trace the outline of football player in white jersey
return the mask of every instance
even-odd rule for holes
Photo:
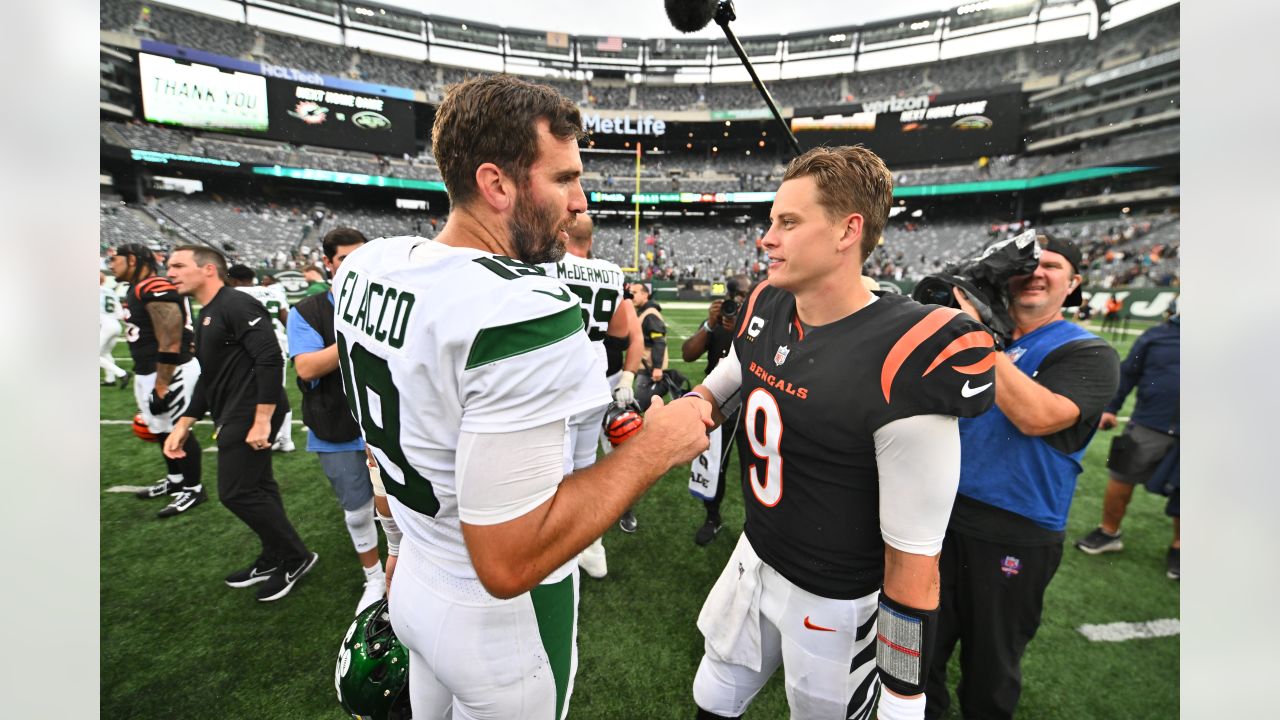
[[[573,219],[586,208],[577,143],[581,135],[580,111],[551,88],[500,74],[454,85],[436,112],[432,142],[452,205],[447,225],[435,241],[417,237],[381,238],[348,255],[333,282],[339,363],[352,409],[379,467],[402,538],[390,605],[395,633],[410,651],[410,692],[414,717],[565,717],[576,669],[577,556],[664,473],[706,449],[711,407],[698,397],[653,404],[640,433],[605,459],[582,471],[570,473],[568,418],[610,402],[607,385],[583,329],[579,299],[535,264],[560,259]]]
[[[118,365],[114,360],[112,352],[119,339],[121,331],[120,314],[120,302],[113,287],[108,286],[106,273],[100,270],[100,298],[99,302],[100,318],[100,366],[105,374],[101,384],[108,385],[119,383],[121,388],[126,387],[131,373]]]
[[[549,276],[559,280],[580,299],[583,322],[601,373],[607,373],[605,342],[610,337],[614,343],[626,343],[631,336],[629,317],[623,307],[631,304],[624,299],[624,276],[618,265],[603,259],[590,257],[593,223],[589,215],[581,214],[569,230],[565,256],[561,260],[540,265]],[[602,429],[601,424],[608,403],[570,418],[571,448],[574,472],[595,464]],[[597,538],[578,558],[579,567],[591,577],[599,579],[607,575],[607,560],[602,538]],[[627,355],[624,367],[612,390],[614,399],[625,404],[634,397],[633,388],[635,371],[639,369],[641,352],[632,352]]]
[[[288,298],[282,286],[275,284],[268,286],[255,285],[256,275],[252,268],[238,263],[228,268],[228,285],[248,294],[256,299],[267,309],[278,342],[286,359],[286,367],[288,358],[288,341],[286,327],[289,308]],[[281,431],[271,449],[282,452],[293,452],[296,448],[292,436],[292,427],[293,413],[290,409],[285,415]],[[284,381],[287,388],[287,372]]]

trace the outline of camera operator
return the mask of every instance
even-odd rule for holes
[[[1073,242],[1040,235],[1035,238],[1042,248],[1036,270],[1010,278],[1008,311],[1013,322],[1012,343],[995,357],[996,407],[977,417],[960,419],[962,457],[958,493],[941,553],[941,610],[927,690],[926,718],[944,717],[950,702],[945,676],[948,660],[958,640],[963,646],[958,696],[964,718],[1013,718],[1021,689],[1020,658],[1040,625],[1044,593],[1061,560],[1067,516],[1085,450],[1119,381],[1119,356],[1103,339],[1062,318],[1062,308],[1080,304],[1081,252]],[[976,319],[978,312],[958,289],[954,293],[962,310]],[[966,384],[961,394],[983,390]]]
[[[708,545],[721,530],[722,522],[719,510],[725,492],[725,474],[741,406],[739,402],[732,402],[733,408],[721,408],[727,418],[712,434],[710,447],[693,462],[690,488],[691,492],[702,498],[706,511],[706,521],[695,533],[695,543],[700,546]],[[740,275],[729,279],[725,296],[712,302],[708,310],[708,316],[695,333],[684,341],[681,351],[684,362],[694,362],[707,353],[706,374],[710,374],[722,358],[727,355],[732,345],[734,328],[748,294],[749,279]]]

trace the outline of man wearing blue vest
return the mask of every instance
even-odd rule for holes
[[[1073,242],[1040,235],[1041,255],[1037,271],[1010,279],[1008,310],[1015,324],[1012,342],[996,358],[996,406],[981,416],[960,419],[962,458],[958,493],[941,554],[941,600],[937,636],[927,689],[926,719],[944,716],[950,703],[946,680],[947,663],[958,640],[961,645],[961,679],[956,690],[964,718],[1013,718],[1021,690],[1020,658],[1039,627],[1045,590],[1061,562],[1068,512],[1085,450],[1119,381],[1119,357],[1103,339],[1062,318],[1062,307],[1080,305],[1081,252]],[[957,292],[961,309],[977,319],[979,313]]]
[[[327,290],[309,295],[290,309],[288,320],[288,343],[302,397],[302,415],[308,430],[307,450],[316,454],[343,510],[345,524],[363,570],[364,588],[355,610],[357,614],[384,597],[388,574],[393,571],[399,535],[384,496],[380,501],[371,473],[360,427],[351,414],[340,373],[335,331],[333,292]],[[335,274],[346,256],[362,247],[368,239],[355,228],[338,227],[327,233],[322,240],[324,265],[330,274]],[[382,521],[388,541],[388,564],[385,573],[380,558],[375,517]]]

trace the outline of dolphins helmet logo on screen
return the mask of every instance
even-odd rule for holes
[[[312,101],[299,101],[296,105],[294,110],[288,112],[289,115],[309,125],[319,125],[324,123],[328,117],[329,108],[319,105]]]

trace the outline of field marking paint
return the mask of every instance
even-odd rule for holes
[[[135,493],[144,490],[149,489],[149,486],[118,485],[107,488],[104,492],[119,493]]]
[[[1076,629],[1092,642],[1119,642],[1131,640],[1176,636],[1180,634],[1180,620],[1176,618],[1168,618],[1135,623],[1121,622],[1102,624],[1085,624]]]

